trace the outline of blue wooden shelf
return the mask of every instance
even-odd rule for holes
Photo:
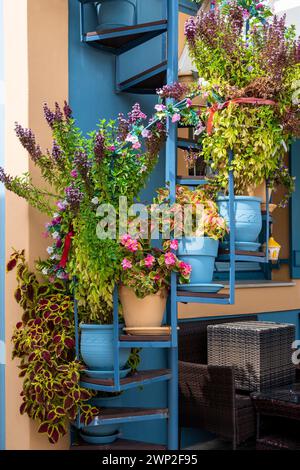
[[[112,450],[119,451],[123,450],[130,451],[142,450],[151,451],[156,450],[162,451],[166,451],[166,446],[138,441],[123,439],[118,439],[114,442],[109,444],[100,445],[96,445],[88,444],[81,439],[82,438],[77,438],[77,441],[71,445],[70,450],[75,451],[114,451]]]
[[[184,291],[177,291],[176,301],[182,303],[195,303],[216,304],[227,305],[231,303],[229,295],[220,293],[216,294],[206,293],[200,293]]]
[[[118,424],[138,422],[143,421],[150,421],[164,419],[168,419],[168,408],[162,408],[159,409],[155,408],[144,408],[126,407],[104,408],[101,407],[97,420],[97,426],[102,425]],[[73,422],[73,426],[78,428],[87,427],[94,427],[92,426],[86,426],[77,422]]]
[[[119,387],[115,386],[113,379],[94,379],[86,376],[82,376],[80,383],[82,387],[98,391],[118,392],[135,388],[158,382],[170,380],[171,378],[171,371],[168,369],[160,369],[158,370],[153,370],[137,372],[137,373],[131,376],[120,379],[120,383]]]
[[[258,263],[268,263],[269,261],[263,252],[252,252],[244,251],[246,252],[240,251],[236,251],[235,254],[235,261],[253,262]],[[229,253],[227,250],[223,252],[225,253],[220,252],[216,261],[229,261],[229,257],[230,257]]]
[[[196,4],[194,1],[190,0],[179,0],[179,11],[186,14],[195,16],[197,13],[200,7],[200,3]]]
[[[116,55],[119,55],[132,49],[166,32],[167,30],[167,20],[154,21],[156,22],[145,23],[133,26],[117,28],[109,30],[89,32],[82,34],[82,41],[92,46]]]

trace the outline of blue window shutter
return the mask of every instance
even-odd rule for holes
[[[296,177],[296,190],[292,196],[291,200],[290,209],[290,218],[291,222],[290,227],[290,248],[291,258],[290,262],[291,270],[291,277],[296,279],[300,279],[300,140],[298,140],[291,146],[290,159],[290,167],[292,176]]]

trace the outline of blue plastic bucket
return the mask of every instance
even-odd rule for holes
[[[261,231],[262,227],[261,198],[246,196],[235,196],[234,201],[235,225],[236,223],[235,236],[235,242],[256,242]],[[229,225],[229,197],[219,197],[217,201],[219,209],[220,215],[225,218]]]
[[[178,253],[178,257],[183,261],[191,265],[192,269],[190,283],[195,284],[207,284],[212,282],[214,270],[215,261],[218,251],[219,241],[208,237],[185,237],[179,240]]]
[[[113,325],[100,325],[80,324],[81,334],[81,342],[80,346],[81,350],[81,355],[83,360],[90,370],[112,371],[114,367],[113,331]],[[120,349],[119,353],[120,367],[122,370],[127,363],[130,353],[130,349]],[[120,326],[120,333],[123,327],[124,326]]]
[[[96,2],[96,5],[98,21],[97,31],[119,28],[120,27],[132,26],[136,24],[136,0],[103,0],[100,2]]]

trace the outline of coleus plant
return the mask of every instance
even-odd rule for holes
[[[99,410],[88,403],[94,393],[80,387],[80,373],[84,366],[75,358],[74,325],[72,321],[73,301],[70,295],[66,293],[66,285],[61,281],[57,280],[52,283],[40,283],[34,273],[30,272],[26,263],[24,250],[20,252],[14,251],[7,265],[7,270],[11,271],[16,267],[18,286],[15,293],[15,298],[24,311],[21,321],[17,323],[12,339],[13,345],[13,358],[20,358],[20,372],[19,376],[23,378],[22,401],[20,409],[21,414],[25,413],[31,418],[40,422],[38,432],[47,434],[49,441],[54,444],[67,432],[68,421],[74,421],[80,411],[81,422],[85,425],[90,424],[94,417],[99,414]]]

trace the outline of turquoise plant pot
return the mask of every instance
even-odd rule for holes
[[[235,225],[236,223],[235,236],[235,242],[256,242],[261,231],[262,227],[261,198],[246,196],[235,196],[234,201]],[[229,226],[229,197],[219,197],[217,201],[219,209],[220,215],[225,218]]]
[[[85,435],[92,436],[107,436],[112,435],[118,432],[120,428],[120,424],[118,423],[106,425],[98,425],[98,417],[96,417],[89,426],[82,427],[82,431]],[[100,409],[107,408],[113,408],[117,407],[116,402],[118,402],[120,398],[119,396],[115,396],[111,397],[95,398],[91,400],[91,404],[96,407]],[[119,404],[120,407],[120,401]]]
[[[114,370],[113,349],[113,325],[97,325],[83,324],[80,325],[81,333],[81,355],[83,360],[89,369],[93,370],[110,371]],[[120,349],[119,353],[120,369],[123,369],[127,362],[130,354],[130,349]],[[120,333],[123,327],[124,326],[120,326]]]
[[[178,257],[183,261],[191,265],[192,267],[192,271],[190,281],[191,284],[207,284],[212,282],[214,270],[215,259],[218,253],[219,241],[208,237],[185,237],[179,240],[178,253]]]
[[[120,27],[132,26],[136,24],[136,0],[103,0],[99,2],[95,2],[97,12],[98,22],[97,31],[119,28]]]

